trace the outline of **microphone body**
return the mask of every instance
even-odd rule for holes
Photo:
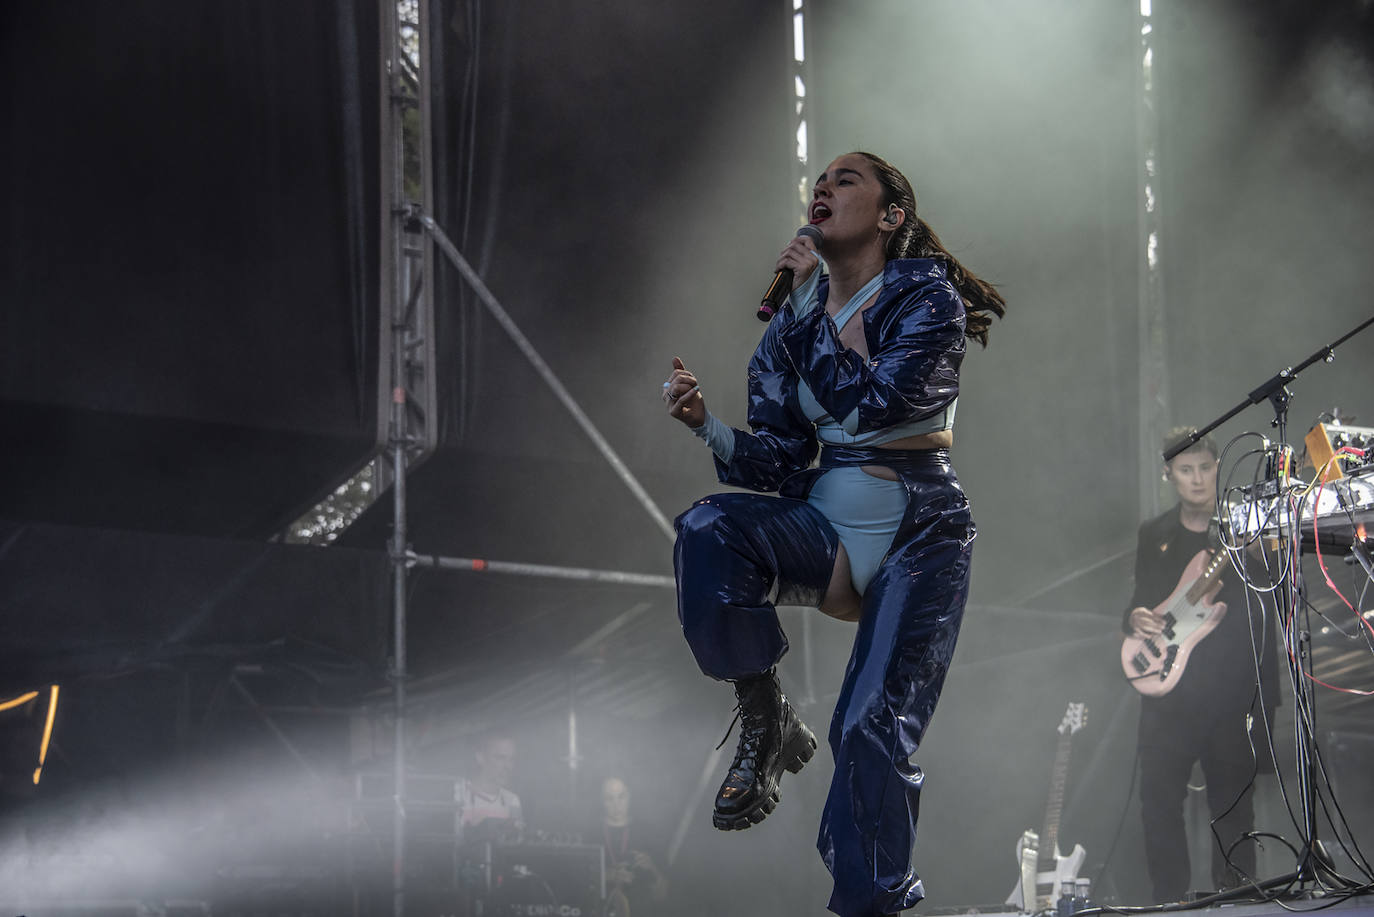
[[[764,322],[770,321],[791,291],[795,273],[789,268],[778,270],[763,297],[756,315],[758,319]],[[808,237],[818,244],[824,238],[818,227],[808,224],[798,229],[796,237]]]

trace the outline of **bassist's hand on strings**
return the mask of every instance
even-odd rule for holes
[[[1163,617],[1149,609],[1144,607],[1137,607],[1132,610],[1129,621],[1133,631],[1133,635],[1139,638],[1153,637],[1162,633],[1164,626]]]

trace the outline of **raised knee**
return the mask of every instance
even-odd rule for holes
[[[674,524],[679,540],[693,535],[717,531],[723,525],[727,523],[729,517],[722,498],[730,495],[713,495],[698,500],[676,518]]]

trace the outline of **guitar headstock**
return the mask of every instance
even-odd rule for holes
[[[1078,702],[1069,703],[1064,716],[1057,730],[1062,735],[1066,733],[1070,735],[1074,734],[1086,725],[1087,715],[1087,707],[1085,703]]]

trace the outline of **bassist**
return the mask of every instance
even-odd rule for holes
[[[1211,632],[1195,645],[1176,685],[1165,695],[1142,697],[1138,737],[1142,815],[1148,871],[1156,903],[1181,901],[1189,890],[1191,872],[1183,810],[1194,762],[1202,763],[1208,807],[1223,845],[1229,847],[1253,826],[1253,740],[1261,766],[1269,760],[1259,702],[1271,714],[1277,703],[1278,670],[1273,626],[1262,624],[1258,601],[1252,601],[1256,620],[1253,644],[1244,588],[1228,564],[1223,568],[1220,588],[1207,600],[1224,602],[1227,609]],[[1163,474],[1178,492],[1179,504],[1139,527],[1134,591],[1121,625],[1126,636],[1159,637],[1168,622],[1155,610],[1179,588],[1181,575],[1197,553],[1218,548],[1211,524],[1216,502],[1217,450],[1211,437],[1206,437],[1168,463]],[[1208,838],[1212,851],[1211,876],[1215,888],[1234,887],[1241,881],[1213,837]],[[1231,864],[1253,878],[1256,859],[1254,842],[1242,841],[1232,851]],[[1188,428],[1175,428],[1165,437],[1164,450],[1193,432]],[[1261,646],[1261,688],[1257,691],[1253,647]],[[1252,732],[1247,736],[1246,717],[1255,714]]]

